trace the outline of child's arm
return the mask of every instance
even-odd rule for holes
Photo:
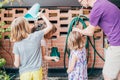
[[[72,57],[71,63],[70,61],[67,71],[67,73],[68,73],[72,72],[74,69],[75,64],[77,60],[77,56],[73,54]]]
[[[42,55],[44,55],[44,60],[50,61],[51,60],[55,60],[53,61],[57,62],[59,61],[58,57],[52,57],[47,55],[46,52],[46,42],[44,38],[43,40],[42,38],[41,43]]]
[[[47,26],[44,30],[43,28],[44,34],[46,34],[51,31],[53,26],[49,20],[48,20],[44,14],[40,13],[40,17],[44,20]]]
[[[59,58],[54,56],[53,57],[45,55],[44,58],[46,60],[51,61],[49,60],[54,60],[56,62],[60,61],[59,60]]]
[[[14,66],[18,68],[20,65],[20,59],[19,55],[14,54],[16,55],[14,55],[15,61],[14,62]]]
[[[53,57],[46,55],[45,56],[46,52],[45,46],[41,46],[42,52],[42,53],[44,56],[44,60],[50,61],[53,60],[56,62],[60,61],[59,60],[58,57]]]
[[[59,61],[58,57],[53,57],[46,55],[45,56],[46,52],[45,46],[41,46],[42,52],[42,53],[44,56],[44,60],[50,61],[51,60],[55,60],[53,61],[58,62]]]

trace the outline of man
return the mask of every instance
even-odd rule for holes
[[[82,30],[78,29],[80,28],[74,28],[73,31],[78,31],[82,34],[84,35],[91,36],[93,35],[96,27],[99,26],[100,26],[100,27],[106,35],[108,39],[110,46],[108,47],[106,56],[105,63],[103,68],[103,72],[104,80],[113,80],[115,79],[120,80],[120,9],[112,3],[107,0],[78,0],[81,5],[85,7],[91,6],[92,8],[90,15],[90,23],[89,25],[86,29]]]

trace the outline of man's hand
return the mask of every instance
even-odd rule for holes
[[[75,28],[75,27],[71,30],[74,31],[80,32],[81,30],[79,28]]]

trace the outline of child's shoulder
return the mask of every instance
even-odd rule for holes
[[[19,46],[19,42],[17,41],[18,42],[14,42],[13,46],[15,47]]]
[[[71,52],[72,54],[76,54],[86,51],[86,48],[84,46],[83,48],[75,50],[71,50]]]
[[[77,55],[78,54],[78,50],[71,50],[71,54],[73,55]]]
[[[16,41],[18,42],[14,42],[14,45],[18,45],[21,41]]]

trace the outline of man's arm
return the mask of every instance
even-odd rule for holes
[[[95,26],[93,26],[89,24],[90,25],[86,28],[82,30],[78,28],[73,28],[73,31],[77,31],[84,35],[89,36],[93,36],[95,30]]]

